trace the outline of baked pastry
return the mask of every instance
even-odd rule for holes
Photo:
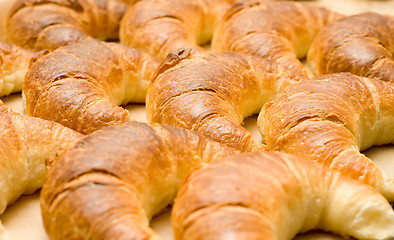
[[[339,73],[326,75],[294,84],[272,101],[264,105],[258,120],[258,127],[264,135],[269,150],[276,150],[306,156],[313,160],[324,164],[339,171],[345,175],[371,185],[378,189],[390,202],[394,201],[394,177],[386,174],[372,161],[359,152],[371,146],[394,143],[394,85],[380,80],[359,77],[350,73]]]
[[[172,223],[177,240],[184,239],[191,240],[202,239],[206,240],[221,239],[253,240],[272,239],[291,240],[299,232],[304,232],[316,228],[336,233],[346,237],[351,236],[357,239],[390,239],[394,234],[394,211],[383,196],[372,187],[346,177],[320,164],[314,163],[308,159],[278,152],[256,152],[239,154],[217,161],[198,171],[194,172],[182,182],[173,208],[172,217]]]
[[[287,87],[295,82],[303,79],[278,64],[266,61],[256,57],[251,57],[240,53],[230,52],[213,53],[205,52],[193,54],[192,49],[180,49],[169,54],[157,71],[156,75],[151,82],[146,99],[147,121],[169,125],[173,125],[197,131],[214,140],[243,151],[255,151],[264,149],[263,145],[253,140],[251,133],[241,126],[243,119],[251,114],[259,112],[264,103],[270,100],[277,94]]]
[[[224,14],[236,0],[159,0],[145,0],[137,3],[127,10],[121,22],[120,33],[120,39],[122,43],[136,48],[140,48],[161,60],[165,58],[170,52],[183,48],[190,48],[196,51],[205,51],[199,46],[210,42],[214,29]]]
[[[55,0],[17,0],[10,10],[6,22],[6,36],[8,41],[23,47],[36,50],[49,49],[55,49],[66,44],[79,42],[89,36],[103,40],[108,39],[118,39],[119,25],[121,19],[129,4],[135,0],[92,0],[88,1],[80,0],[65,1]]]
[[[357,75],[368,77],[374,77],[384,81],[394,82],[394,17],[371,12],[359,14],[347,17],[324,27],[316,37],[311,46],[308,56],[308,63],[311,69],[315,74],[319,75],[338,72],[351,72]]]
[[[104,128],[91,134],[80,141],[70,150],[56,158],[48,173],[48,178],[41,191],[41,206],[44,225],[50,239],[160,239],[149,226],[149,219],[173,201],[181,180],[192,171],[216,159],[234,154],[235,150],[205,138],[194,132],[185,129],[154,124],[148,124],[131,121],[126,123]]]
[[[131,120],[128,111],[118,106],[130,102],[144,102],[147,89],[149,82],[159,63],[154,58],[143,52],[115,43],[107,43],[93,39],[88,39],[80,43],[62,47],[52,52],[44,52],[38,55],[27,74],[24,83],[24,91],[27,114],[33,116],[58,122],[79,132],[86,134],[90,133],[104,126],[115,124]]]
[[[312,41],[320,29],[328,23],[337,20],[343,16],[322,7],[313,6],[302,3],[286,1],[276,1],[250,0],[248,1],[242,1],[234,5],[226,14],[218,25],[214,34],[212,42],[212,48],[216,51],[237,51],[262,57],[269,60],[277,62],[286,66],[296,73],[306,76],[310,75],[298,59],[305,57]]]
[[[46,172],[45,161],[49,162],[60,151],[64,151],[70,147],[83,136],[76,132],[59,124],[40,119],[24,116],[12,110],[6,106],[0,101],[0,177],[0,214],[3,213],[7,205],[15,201],[20,195],[32,193],[42,186],[46,176]],[[0,231],[0,239],[2,238],[1,229]]]
[[[20,92],[22,89],[22,84],[29,65],[30,60],[33,56],[33,52],[16,46],[8,43],[0,42],[0,97],[8,95],[15,92]]]

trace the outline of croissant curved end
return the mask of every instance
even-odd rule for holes
[[[30,50],[24,49],[8,43],[0,42],[0,97],[8,95],[12,93],[19,92],[22,90],[23,80],[28,69],[29,62],[33,54]]]

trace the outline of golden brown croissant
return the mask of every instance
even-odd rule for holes
[[[21,48],[11,44],[0,42],[0,97],[16,92],[20,92],[22,89],[22,84],[29,65],[30,60],[33,54],[31,51]]]
[[[336,20],[342,16],[327,9],[295,2],[276,1],[252,0],[237,3],[228,11],[216,29],[212,42],[212,48],[217,51],[237,51],[262,57],[269,60],[275,61],[288,67],[296,73],[308,76],[306,69],[298,59],[305,57],[312,41],[316,34],[323,26],[332,21]]]
[[[264,133],[268,149],[303,155],[337,170],[350,177],[372,185],[376,188],[390,201],[394,201],[394,177],[386,174],[372,161],[359,152],[373,145],[394,143],[394,85],[380,80],[359,77],[349,73],[338,74],[324,75],[314,79],[298,83],[286,90],[275,99],[264,106],[258,120],[259,130]]]
[[[1,223],[1,220],[0,223],[0,240],[8,240],[10,239],[9,236],[8,232],[5,230]]]
[[[394,211],[383,196],[372,187],[346,177],[320,164],[314,163],[308,159],[278,152],[259,152],[238,154],[213,163],[206,167],[193,173],[185,179],[181,186],[173,208],[172,219],[176,240],[184,239],[191,240],[203,239],[208,240],[226,239],[249,240],[291,240],[299,232],[304,232],[316,228],[346,236],[350,236],[360,239],[376,240],[389,239],[394,236]]]
[[[394,82],[394,17],[381,15],[377,13],[368,12],[348,17],[332,23],[323,28],[312,43],[308,56],[308,63],[311,69],[314,73],[319,75],[338,72],[351,72],[357,75],[368,77],[373,77],[390,82]]]
[[[254,151],[263,149],[263,144],[254,141],[251,134],[240,125],[245,117],[258,112],[264,104],[289,85],[301,79],[301,78],[280,65],[257,58],[234,52],[210,53],[193,54],[190,49],[182,49],[171,53],[158,69],[157,74],[152,81],[147,93],[146,108],[148,121],[178,126],[200,132],[205,136],[243,151]]]
[[[138,50],[115,43],[105,43],[99,40],[89,39],[80,43],[59,48],[52,52],[38,56],[27,73],[24,83],[24,92],[26,100],[26,107],[28,115],[34,116],[58,122],[79,132],[88,134],[104,126],[110,125],[131,120],[128,111],[118,106],[130,102],[144,102],[147,89],[151,77],[159,64],[154,58]]]
[[[163,59],[172,51],[182,48],[191,48],[197,51],[202,50],[201,45],[210,41],[214,30],[217,24],[226,11],[236,0],[145,0],[137,3],[126,11],[121,23],[120,32],[120,38],[122,43],[133,47],[140,48],[159,59]]]
[[[129,3],[135,2],[132,0],[17,0],[9,12],[7,19],[6,28],[7,37],[9,41],[25,48],[40,50],[45,49],[54,49],[67,44],[72,43],[79,42],[84,39],[89,35],[101,39],[118,39],[119,26],[120,20],[127,8]]]
[[[45,161],[47,161],[54,157],[59,151],[63,151],[70,147],[83,136],[76,132],[59,124],[41,119],[24,116],[7,107],[0,101],[0,167],[0,214],[4,212],[6,206],[16,200],[20,195],[32,193],[42,186],[46,175]],[[0,231],[0,240],[1,238],[1,229]]]
[[[154,124],[148,124],[132,121],[125,123],[108,127],[93,133],[78,142],[75,147],[56,158],[48,173],[48,177],[41,191],[41,206],[45,230],[51,239],[160,239],[149,226],[149,219],[155,214],[172,202],[176,194],[181,180],[194,169],[199,168],[213,160],[234,154],[235,150],[205,138],[194,132],[185,129]]]

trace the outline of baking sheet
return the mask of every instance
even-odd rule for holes
[[[43,228],[39,204],[39,191],[31,195],[21,197],[0,216],[0,219],[13,240],[25,239],[34,240],[47,240],[48,238]],[[321,0],[319,1],[307,1],[308,4],[325,6],[338,12],[346,14],[354,14],[367,11],[373,11],[381,13],[394,15],[394,1],[390,0],[371,1],[365,0]],[[373,160],[385,170],[390,175],[394,175],[394,146],[384,146],[382,147],[373,147],[363,152],[365,154]],[[168,209],[152,220],[151,224],[153,228],[161,236],[163,240],[172,240],[172,230],[170,224],[170,209]],[[296,240],[337,240],[343,238],[317,231],[297,236]],[[1,98],[5,104],[18,111],[23,113],[23,107],[20,94],[14,94],[10,96]],[[130,112],[133,117],[142,122],[146,122],[145,110],[144,105],[128,105],[126,107]],[[2,40],[4,35],[3,20],[9,7],[13,2],[13,0],[0,0],[0,40]],[[252,117],[245,120],[245,127],[250,130],[256,139],[261,140],[260,134],[258,133],[256,125],[256,117]]]

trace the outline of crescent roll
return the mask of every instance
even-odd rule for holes
[[[205,136],[243,151],[255,151],[265,149],[262,144],[253,140],[251,133],[241,126],[243,119],[251,114],[259,112],[263,105],[284,89],[295,82],[302,80],[302,77],[298,76],[280,65],[257,58],[234,52],[208,53],[209,52],[193,54],[192,49],[181,49],[168,55],[159,68],[149,87],[146,99],[146,108],[148,121],[178,126],[200,132]]]
[[[35,60],[27,74],[24,83],[24,93],[26,101],[26,108],[28,115],[58,122],[79,132],[86,134],[90,133],[102,127],[128,121],[132,119],[127,110],[117,106],[131,102],[144,102],[149,82],[159,63],[151,56],[138,50],[115,43],[107,43],[93,39],[88,39],[80,43],[62,47],[50,52],[42,52]]]
[[[8,232],[5,230],[1,223],[1,220],[0,223],[0,240],[8,240],[10,239],[9,236]]]
[[[265,137],[268,149],[304,155],[315,161],[319,162],[339,171],[345,175],[371,185],[378,189],[390,202],[394,201],[394,177],[386,174],[372,161],[359,152],[371,146],[394,143],[394,85],[380,80],[359,77],[350,73],[339,73],[326,75],[294,84],[272,101],[266,104],[259,115],[258,126]]]
[[[27,71],[30,61],[33,55],[33,52],[16,46],[11,44],[0,42],[0,97],[8,95],[15,92],[19,92],[22,90],[22,86],[23,80]]]
[[[366,77],[373,77],[385,81],[394,83],[394,17],[371,12],[359,14],[347,17],[324,27],[316,37],[311,46],[308,56],[308,63],[311,69],[315,74],[320,75],[338,72],[351,72],[354,74]]]
[[[17,0],[10,10],[7,17],[6,24],[6,37],[8,41],[25,48],[38,50],[49,49],[55,49],[61,46],[79,42],[90,36],[103,40],[108,39],[118,39],[119,25],[121,19],[129,4],[135,1],[131,0],[32,0]]]
[[[64,151],[71,147],[78,140],[84,136],[76,132],[59,124],[52,122],[36,118],[24,116],[14,111],[6,106],[0,100],[0,193],[0,214],[4,212],[7,205],[13,202],[23,194],[28,194],[32,193],[41,187],[46,177],[46,161],[49,162],[60,151]],[[2,238],[1,233],[2,226],[0,226],[0,239]]]
[[[301,62],[298,59],[305,57],[312,41],[320,29],[328,23],[337,20],[343,16],[333,12],[325,8],[313,6],[297,2],[283,1],[250,0],[239,2],[232,7],[226,14],[218,25],[214,34],[212,42],[212,48],[216,51],[237,51],[262,57],[269,60],[277,62],[286,66],[296,73],[307,77],[308,73]]]
[[[237,154],[225,159],[216,161],[204,168],[191,174],[182,183],[173,207],[172,220],[176,239],[196,240],[201,239],[207,240],[226,239],[249,240],[291,240],[298,232],[305,232],[312,229],[320,229],[338,234],[347,237],[351,236],[357,239],[374,240],[389,239],[394,236],[394,211],[385,198],[375,189],[370,186],[346,177],[320,164],[315,163],[305,158],[278,152],[258,152]]]
[[[194,132],[185,129],[154,124],[147,124],[133,121],[104,128],[89,135],[77,143],[74,147],[55,159],[41,192],[41,206],[44,226],[51,239],[159,239],[158,235],[149,227],[149,219],[173,201],[181,180],[193,170],[201,167],[214,160],[234,154],[235,150],[205,138]]]
[[[137,3],[129,8],[126,12],[122,20],[120,30],[120,39],[122,43],[136,48],[140,48],[159,59],[163,59],[172,51],[182,48],[190,48],[196,51],[203,51],[200,45],[207,43],[211,40],[214,29],[224,14],[236,0],[145,0]]]

